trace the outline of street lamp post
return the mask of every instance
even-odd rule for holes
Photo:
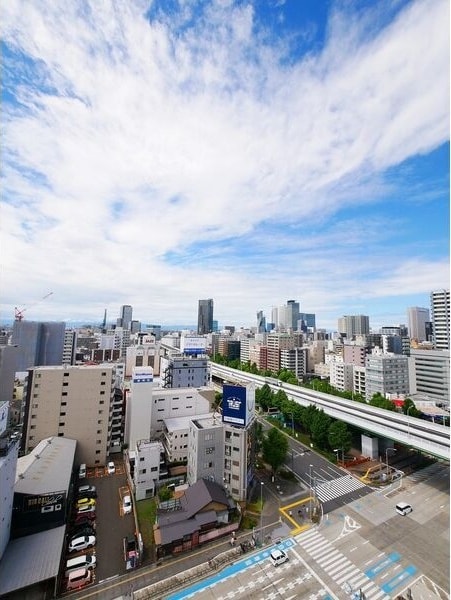
[[[313,466],[314,465],[310,464],[309,469],[309,474],[310,492],[310,499],[309,503],[310,507],[309,511],[310,513],[310,520],[312,516],[312,492],[313,494],[312,487],[312,470]]]
[[[414,404],[413,406],[412,404],[408,406],[406,414],[407,414],[408,433],[408,438],[410,438],[410,422],[409,411],[413,408]]]
[[[261,545],[263,545],[263,487],[264,483],[260,481],[261,485],[260,502],[261,503],[260,522],[260,535]]]
[[[391,447],[387,448],[386,447],[385,455],[386,453],[386,458],[387,474],[387,476],[389,472],[388,455],[388,451],[393,451],[395,453],[397,450],[395,448]]]

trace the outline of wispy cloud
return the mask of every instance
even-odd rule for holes
[[[392,174],[404,160],[427,155],[449,139],[449,31],[449,5],[443,0],[414,1],[376,28],[366,12],[332,11],[324,47],[287,62],[291,45],[262,27],[253,4],[213,3],[183,3],[171,14],[143,3],[11,2],[3,7],[1,28],[5,52],[4,159],[3,258],[5,284],[4,311],[49,287],[56,288],[52,308],[55,312],[91,315],[106,304],[115,306],[128,301],[141,309],[141,317],[166,322],[195,319],[197,298],[215,296],[222,319],[250,323],[256,310],[297,295],[308,311],[321,311],[329,324],[334,310],[351,312],[353,294],[366,299],[420,294],[444,285],[445,247],[437,257],[412,256],[410,244],[394,253],[381,250],[381,238],[394,246],[397,236],[388,215],[378,215],[376,209],[410,188],[407,179]],[[414,263],[420,276],[395,290],[393,273],[410,273]],[[355,210],[354,220],[342,216],[343,210]],[[446,195],[446,187],[437,193],[439,203]],[[362,205],[374,211],[361,216]],[[323,296],[335,292],[329,302]]]

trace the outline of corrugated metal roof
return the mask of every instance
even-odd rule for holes
[[[27,455],[18,459],[17,464],[15,484],[14,488],[15,492],[27,494],[36,494],[59,490],[68,490],[70,482],[76,447],[76,440],[62,437],[50,437],[43,440]]]
[[[10,541],[0,562],[0,595],[9,593],[55,577],[58,575],[63,547],[65,543],[65,525],[42,532]]]

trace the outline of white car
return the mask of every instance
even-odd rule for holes
[[[107,468],[108,474],[114,474],[115,472],[115,466],[114,462],[110,461],[112,462],[108,462]]]
[[[283,551],[279,549],[275,549],[270,553],[270,557],[272,562],[274,566],[277,566],[284,563],[288,561],[288,557],[286,553]]]
[[[92,547],[96,544],[96,540],[95,536],[81,536],[72,539],[69,544],[68,548],[68,552],[75,552],[80,550],[84,550]]]
[[[123,513],[126,514],[130,514],[132,511],[132,506],[131,499],[129,495],[125,495],[127,496],[124,496],[122,501]]]

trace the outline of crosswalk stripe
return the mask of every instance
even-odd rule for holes
[[[317,484],[314,489],[315,496],[322,502],[326,502],[362,488],[366,487],[366,485],[354,477],[349,475],[344,475],[344,476],[328,481]]]
[[[350,584],[353,589],[364,589],[367,600],[389,600],[390,596],[386,594],[383,590],[348,559],[343,553],[338,550],[316,530],[310,530],[295,536],[296,542],[308,553],[332,580],[338,585],[342,586],[345,582]]]

